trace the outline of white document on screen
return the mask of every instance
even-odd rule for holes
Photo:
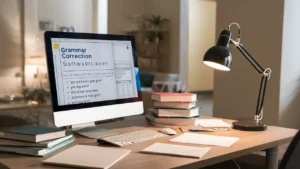
[[[55,77],[57,89],[57,93],[58,105],[65,105],[86,103],[131,98],[137,97],[136,82],[134,70],[134,63],[132,55],[131,41],[94,40],[88,39],[75,39],[51,38],[54,64]]]

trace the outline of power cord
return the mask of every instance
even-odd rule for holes
[[[241,168],[236,160],[232,160],[236,165],[238,169],[242,169]]]
[[[236,160],[230,160],[234,162],[233,163],[237,166],[238,169],[242,169],[241,168]],[[219,169],[221,168],[213,167],[215,166],[211,166],[209,167],[215,169]]]

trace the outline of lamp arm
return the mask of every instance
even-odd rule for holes
[[[265,69],[261,66],[249,52],[245,49],[243,45],[239,43],[239,44],[236,45],[235,43],[235,45],[237,48],[246,58],[257,71],[261,74],[263,73]]]
[[[261,80],[259,92],[256,109],[255,119],[258,124],[261,119],[262,121],[263,115],[263,107],[266,89],[267,83],[271,76],[271,70],[270,68],[264,69],[254,58],[244,47],[243,45],[238,42],[240,41],[235,41],[231,39],[231,41],[246,58],[257,71],[261,74],[262,74],[262,78]]]

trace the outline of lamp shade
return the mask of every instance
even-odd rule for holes
[[[210,48],[205,54],[203,59],[203,63],[213,68],[225,71],[229,71],[232,63],[232,56],[229,50],[229,45],[231,37],[231,32],[228,30],[223,30],[219,38],[217,45]]]

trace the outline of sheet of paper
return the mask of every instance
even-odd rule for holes
[[[231,127],[231,125],[227,123],[226,124],[223,120],[217,119],[197,119],[196,124],[197,125],[201,125],[202,127],[209,128],[227,128]]]
[[[201,158],[212,148],[208,147],[200,147],[186,146],[169,144],[161,143],[155,143],[150,146],[141,151],[141,152],[154,154],[171,155],[187,157],[196,158]]]
[[[188,143],[193,144],[212,145],[218,146],[229,147],[237,141],[240,139],[236,137],[220,136],[211,135],[201,134],[189,133],[185,133],[183,134],[170,140],[171,142]]]

